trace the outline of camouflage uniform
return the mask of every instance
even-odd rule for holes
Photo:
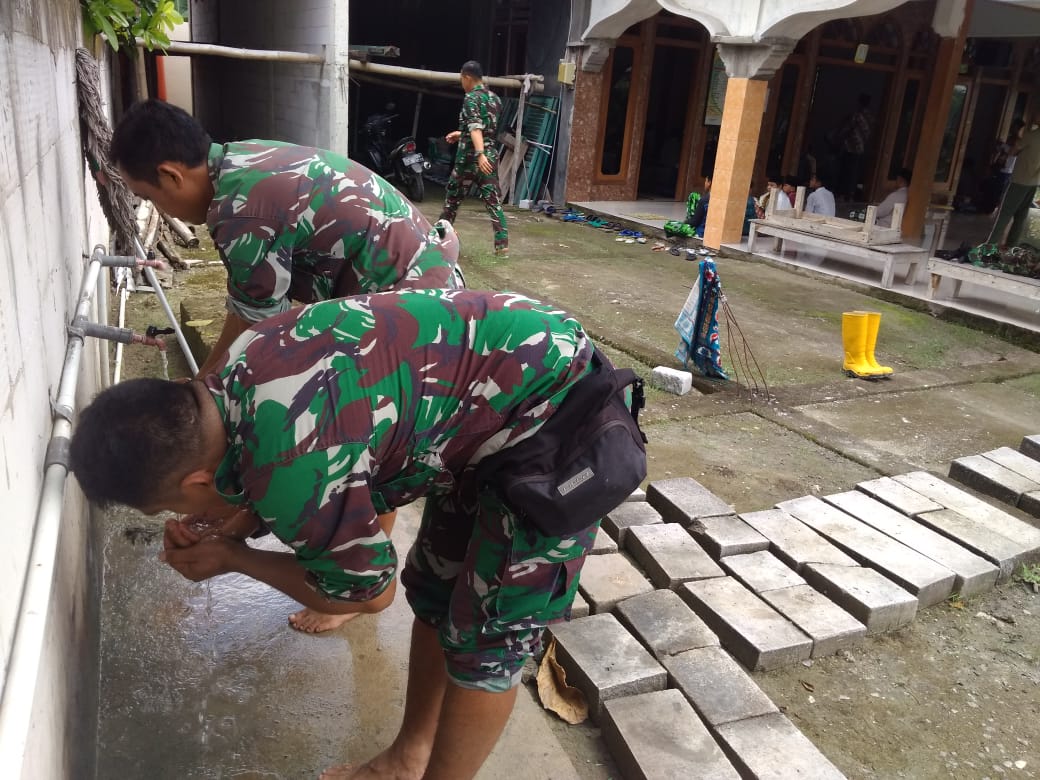
[[[401,577],[417,617],[438,629],[452,678],[462,686],[502,691],[518,683],[524,658],[539,649],[543,626],[568,615],[581,567],[598,526],[571,536],[547,537],[523,522],[489,490],[477,485],[473,468],[483,457],[531,436],[588,370],[592,347],[578,322],[556,308],[514,294],[430,290],[393,292],[314,304],[265,320],[237,339],[222,372],[205,378],[228,432],[228,450],[216,473],[217,488],[232,504],[248,504],[277,537],[293,548],[311,586],[333,600],[364,601],[380,595],[395,575],[398,557],[376,516],[425,496],[423,524]]]
[[[454,270],[460,249],[454,231],[446,222],[433,227],[404,197],[382,178],[357,163],[332,152],[277,142],[252,140],[211,146],[208,165],[215,193],[207,215],[207,225],[228,272],[228,309],[250,323],[287,310],[291,299],[306,303],[396,288],[454,288]]]
[[[501,100],[482,83],[478,83],[464,96],[459,118],[459,128],[460,136],[453,169],[446,186],[446,200],[440,219],[453,223],[466,190],[475,182],[479,188],[479,194],[491,219],[494,236],[494,247],[496,251],[508,250],[508,236],[505,216],[501,207],[498,177],[496,143],[499,117],[502,106]],[[485,154],[492,167],[492,173],[485,175],[479,168],[470,132],[478,128],[483,132]]]

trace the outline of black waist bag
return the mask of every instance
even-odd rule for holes
[[[589,527],[624,501],[640,484],[646,475],[645,437],[638,424],[638,412],[644,405],[643,380],[629,369],[618,370],[596,349],[593,358],[593,371],[574,385],[561,405],[532,437],[484,459],[477,467],[478,480],[492,486],[511,507],[546,536],[565,536]],[[631,411],[625,401],[625,389],[632,385]]]

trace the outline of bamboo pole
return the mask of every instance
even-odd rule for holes
[[[171,55],[202,55],[217,56],[236,59],[301,63],[325,64],[325,56],[321,54],[310,54],[302,52],[250,49],[211,44],[183,41],[171,41],[163,53]],[[144,41],[139,37],[136,42],[139,47],[144,47]]]

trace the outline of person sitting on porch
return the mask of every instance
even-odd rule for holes
[[[775,200],[774,211],[788,210],[793,208],[789,198],[782,192],[780,182],[782,177],[774,176],[767,179],[767,191],[757,199],[756,216],[761,219],[765,217],[769,207],[770,202]]]
[[[828,216],[835,216],[836,210],[834,194],[826,187],[825,182],[827,175],[821,171],[816,171],[810,178],[809,185],[812,190],[808,197],[806,204],[806,212]]]
[[[688,221],[694,228],[696,238],[703,238],[707,219],[712,178],[709,176],[705,178],[705,194],[700,200],[693,215]],[[750,229],[750,221],[756,218],[756,199],[749,193],[746,201],[745,214],[742,227],[742,236],[748,236]]]
[[[908,188],[912,174],[909,169],[903,168],[898,173],[896,179],[897,188],[883,199],[876,209],[876,225],[883,227],[891,227],[894,208],[896,204],[906,204],[908,197]]]

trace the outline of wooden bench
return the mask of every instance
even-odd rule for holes
[[[943,277],[954,279],[951,299],[958,297],[962,282],[974,284],[1007,294],[1040,301],[1040,280],[1009,274],[998,270],[973,266],[932,257],[927,263],[927,269],[931,276],[928,292],[929,299],[934,299]]]
[[[881,287],[891,288],[895,272],[905,272],[905,283],[912,284],[916,276],[918,268],[928,260],[928,249],[913,245],[898,243],[869,245],[847,242],[786,227],[771,224],[766,220],[751,220],[748,242],[748,251],[753,251],[757,238],[764,235],[774,237],[774,252],[782,252],[783,240],[790,240],[797,243],[826,250],[846,256],[868,260],[881,265],[882,271]]]

